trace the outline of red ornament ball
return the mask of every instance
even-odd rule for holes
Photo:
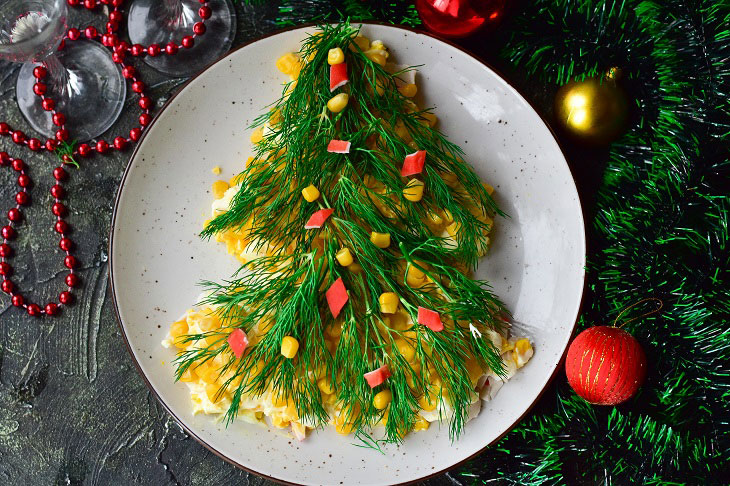
[[[597,405],[617,405],[631,398],[642,384],[646,375],[646,357],[640,344],[631,334],[619,328],[606,326],[596,326],[583,331],[574,339],[569,348],[566,359],[566,374],[569,383],[576,393],[590,403]]]
[[[506,0],[416,0],[416,7],[419,15],[425,26],[434,33],[447,37],[465,37],[484,27],[497,25],[504,16],[506,7]]]

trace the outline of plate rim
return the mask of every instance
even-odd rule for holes
[[[160,116],[184,90],[200,76],[212,67],[238,51],[256,42],[290,31],[315,27],[321,24],[310,22],[284,28],[256,37],[229,51],[180,85],[175,93],[171,95],[159,109],[136,144],[120,180],[115,198],[109,232],[109,285],[116,320],[128,352],[137,371],[152,394],[179,426],[196,441],[222,460],[240,469],[280,484],[295,486],[301,485],[259,472],[243,465],[214,448],[183,423],[160,396],[143,371],[133,351],[121,318],[116,293],[112,260],[113,256],[114,232],[122,191],[132,164],[143,142]],[[549,131],[565,162],[575,190],[580,208],[584,262],[581,273],[582,285],[576,316],[570,331],[571,338],[576,329],[585,302],[586,284],[587,233],[585,208],[564,148],[555,131],[531,100],[495,67],[478,54],[472,52],[450,40],[438,36],[427,31],[405,26],[376,21],[352,22],[360,26],[372,25],[388,27],[426,36],[455,48],[493,72],[508,86],[524,100]],[[426,480],[453,470],[481,454],[489,447],[498,442],[516,427],[533,409],[551,385],[562,368],[569,347],[566,343],[556,367],[534,400],[520,416],[496,438],[469,456],[449,466],[421,477],[393,484],[395,486],[405,486]]]

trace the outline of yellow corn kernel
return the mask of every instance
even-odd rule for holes
[[[335,256],[340,265],[346,267],[352,264],[354,260],[349,248],[345,247],[337,252]]]
[[[446,227],[446,230],[451,237],[456,238],[456,236],[460,230],[461,226],[459,222],[453,222]]]
[[[250,140],[253,144],[256,144],[260,142],[263,138],[263,127],[259,127],[253,131],[251,135]]]
[[[350,422],[342,422],[344,423],[339,423],[335,425],[335,429],[337,433],[343,435],[347,435],[351,434],[354,430],[354,424]]]
[[[340,47],[333,48],[328,51],[328,65],[334,65],[343,63],[345,59],[344,53]]]
[[[392,400],[392,394],[390,390],[382,390],[374,396],[373,400],[373,404],[376,409],[381,410],[385,409]]]
[[[389,233],[385,233],[371,232],[370,240],[376,247],[384,249],[390,246],[391,240]]]
[[[432,411],[436,409],[438,405],[438,399],[430,393],[427,393],[418,398],[418,403],[423,410],[428,411]]]
[[[518,339],[515,343],[515,349],[516,349],[518,353],[523,354],[527,352],[531,347],[529,340],[525,338],[520,338],[522,339]]]
[[[260,421],[263,420],[264,416],[264,413],[260,411],[256,411],[254,415],[256,419]]]
[[[309,202],[313,202],[317,200],[320,196],[320,191],[314,185],[310,185],[302,189],[301,193],[305,200]]]
[[[285,54],[279,58],[276,62],[276,66],[278,70],[284,74],[291,75],[296,72],[300,71],[300,61],[297,55],[291,52]]]
[[[410,84],[405,84],[398,88],[399,92],[404,96],[409,98],[414,97],[417,93],[417,85],[412,83],[408,83]]]
[[[272,425],[278,428],[282,428],[282,429],[287,427],[290,425],[290,421],[284,418],[283,414],[281,414],[275,413],[271,415],[271,421]]]
[[[317,385],[321,392],[327,395],[331,395],[334,393],[334,389],[332,384],[330,380],[327,378],[321,378],[317,381]]]
[[[216,403],[222,398],[219,394],[220,388],[217,384],[209,384],[205,386],[205,392],[207,397],[211,402]]]
[[[430,423],[426,419],[421,416],[419,416],[416,420],[415,425],[414,423],[413,431],[419,431],[426,430],[430,427]]]
[[[385,51],[379,50],[370,50],[365,53],[366,57],[375,63],[381,66],[385,66],[386,62],[387,62],[386,58]]]
[[[416,179],[411,179],[403,190],[403,194],[406,199],[413,202],[417,202],[421,200],[423,196],[424,188],[424,184],[422,180]]]
[[[295,357],[298,351],[299,347],[299,343],[297,339],[291,336],[286,336],[282,339],[281,348],[281,353],[285,358],[291,359]]]
[[[215,366],[209,366],[202,371],[198,370],[198,375],[202,381],[209,384],[213,384],[217,381],[220,374],[218,370]]]
[[[429,210],[427,214],[427,216],[430,222],[435,225],[440,225],[444,222],[442,217],[437,213]]]
[[[222,169],[218,166],[216,166],[212,168],[211,171],[214,175],[220,175],[222,171]]]
[[[406,281],[409,286],[414,287],[419,287],[425,284],[427,279],[425,273],[418,268],[417,269],[414,265],[410,265],[407,270]]]
[[[345,93],[341,93],[336,95],[327,102],[327,107],[330,111],[334,113],[338,113],[342,111],[347,105],[349,101],[349,95]]]
[[[442,211],[443,219],[446,223],[446,224],[450,224],[454,222],[453,216],[449,209],[445,209]]]
[[[181,376],[180,375],[179,381],[187,383],[197,381],[198,377],[195,371],[189,367],[185,371]]]
[[[381,313],[388,314],[393,314],[398,310],[399,299],[397,294],[392,292],[384,292],[379,297],[379,304]]]
[[[402,340],[398,340],[397,344],[397,348],[401,355],[409,362],[413,361],[415,357],[415,353],[416,351],[414,347],[410,344]]]
[[[435,114],[428,112],[424,112],[420,114],[421,120],[420,119],[421,124],[426,125],[427,125],[432,128],[435,126],[438,120],[437,116]]]
[[[227,182],[222,180],[217,180],[212,185],[212,190],[213,194],[216,199],[221,199],[226,191],[230,187]]]
[[[173,323],[170,328],[169,334],[170,334],[176,347],[183,349],[187,347],[190,344],[183,342],[184,335],[188,334],[188,325],[186,320],[182,320]]]
[[[482,182],[482,184],[487,193],[491,196],[494,192],[494,188],[489,184],[485,182]]]
[[[363,52],[368,50],[370,46],[370,40],[366,37],[361,35],[357,35],[353,40],[354,45],[350,43],[350,50],[357,51],[355,44]]]
[[[269,116],[269,123],[272,125],[276,125],[280,123],[283,119],[283,117],[280,110],[278,109],[272,109]]]

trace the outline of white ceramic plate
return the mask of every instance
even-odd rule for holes
[[[424,34],[390,26],[367,25],[362,28],[366,37],[383,40],[400,64],[420,65],[418,86],[426,105],[435,107],[440,129],[465,150],[467,158],[482,178],[495,186],[497,202],[511,217],[497,221],[490,255],[481,264],[476,276],[489,279],[514,316],[520,331],[535,342],[535,355],[466,428],[465,434],[455,443],[449,441],[447,428],[435,424],[427,431],[409,435],[401,447],[388,446],[384,455],[352,445],[353,438],[339,436],[332,430],[318,431],[301,443],[241,422],[227,428],[205,415],[192,416],[187,386],[173,381],[173,351],[160,347],[169,325],[197,300],[200,279],[221,280],[238,268],[222,246],[202,241],[196,236],[209,213],[214,165],[222,166],[225,179],[240,171],[251,150],[247,126],[266,106],[280,95],[283,78],[273,63],[283,53],[295,50],[310,28],[291,30],[259,40],[235,51],[189,82],[165,107],[138,146],[125,174],[117,198],[110,243],[111,283],[117,311],[132,357],[151,389],[177,420],[197,439],[220,456],[250,471],[284,482],[308,484],[393,484],[421,479],[440,472],[472,456],[502,436],[522,418],[555,374],[579,313],[584,281],[585,244],[583,215],[574,182],[563,155],[550,130],[521,95],[486,65],[454,46]]]

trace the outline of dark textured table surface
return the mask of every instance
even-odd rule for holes
[[[72,177],[68,184],[70,216],[83,285],[76,303],[56,319],[33,319],[11,306],[8,296],[0,294],[0,484],[7,485],[83,484],[88,485],[142,484],[149,485],[271,484],[226,463],[187,436],[149,392],[128,355],[114,313],[108,286],[108,236],[114,198],[131,151],[84,160],[81,170],[71,170]],[[39,302],[56,297],[62,288],[64,272],[50,211],[52,178],[49,171],[59,163],[51,155],[34,155],[2,138],[0,148],[28,161],[35,184],[26,221],[20,225],[14,261],[17,284]],[[238,5],[238,31],[234,46],[276,29],[273,21],[275,6],[245,7]],[[18,65],[0,63],[0,108],[2,119],[25,129],[26,125],[16,106],[15,87]],[[167,78],[145,67],[141,68],[152,97],[161,105],[185,80]],[[12,170],[0,170],[0,212],[9,209],[16,187]],[[107,138],[127,133],[138,113],[131,101]],[[74,10],[71,15],[71,25],[103,24],[104,16]],[[483,53],[492,62],[488,37],[468,41],[465,47]],[[584,198],[595,183],[593,175],[575,167]],[[550,95],[543,89],[530,89],[532,99],[545,110]],[[429,484],[462,484],[456,472],[431,480]]]

